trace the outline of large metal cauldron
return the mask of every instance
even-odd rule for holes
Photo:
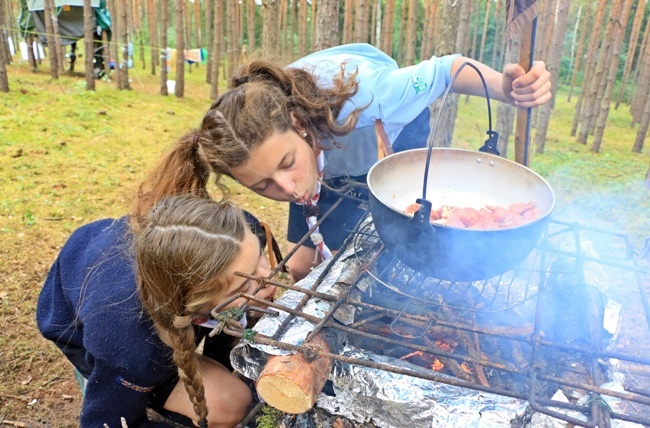
[[[490,230],[459,229],[425,222],[416,222],[404,212],[405,208],[423,196],[424,173],[428,149],[423,148],[396,153],[380,160],[368,173],[367,181],[370,192],[370,207],[377,232],[386,247],[405,263],[414,269],[440,279],[456,281],[469,281],[485,279],[501,274],[513,268],[528,256],[541,237],[555,204],[555,195],[547,181],[526,167],[495,155],[467,150],[446,148],[433,148],[428,175],[426,200],[430,201],[434,209],[444,205],[479,208],[489,205],[507,207],[512,203],[533,201],[541,214],[541,218],[525,225],[506,229]]]

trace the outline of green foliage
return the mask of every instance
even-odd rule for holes
[[[256,419],[257,428],[275,428],[279,426],[284,416],[284,413],[268,405],[264,405],[261,410],[260,415]]]

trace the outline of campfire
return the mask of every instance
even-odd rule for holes
[[[336,257],[293,287],[268,279],[264,279],[288,290],[275,302],[248,301],[251,308],[262,302],[267,313],[253,329],[242,331],[235,322],[223,327],[226,333],[245,338],[232,354],[233,367],[258,383],[260,394],[271,406],[289,402],[298,406],[289,413],[300,413],[312,407],[362,423],[371,422],[380,427],[427,426],[468,426],[481,423],[485,426],[634,426],[650,424],[650,334],[647,290],[650,274],[645,264],[633,253],[621,235],[552,220],[538,245],[517,268],[485,281],[458,282],[435,279],[413,270],[383,247],[369,214],[354,230]],[[285,373],[290,365],[296,372]]]

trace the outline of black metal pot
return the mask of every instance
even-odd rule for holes
[[[395,153],[381,160],[370,169],[367,178],[370,196],[370,207],[376,229],[385,246],[405,263],[414,269],[440,279],[456,281],[469,281],[486,279],[503,273],[513,268],[529,255],[541,236],[555,205],[555,195],[548,182],[535,172],[519,164],[491,154],[451,148],[432,148],[426,189],[427,197],[434,209],[443,205],[479,208],[489,205],[507,207],[512,203],[533,201],[542,218],[521,226],[494,230],[478,230],[454,228],[423,221],[405,214],[406,207],[422,197],[428,148]]]

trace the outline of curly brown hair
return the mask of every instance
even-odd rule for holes
[[[225,197],[228,191],[222,179],[224,175],[230,175],[230,170],[245,163],[249,158],[252,150],[272,135],[296,129],[296,123],[306,135],[305,140],[314,147],[325,149],[332,148],[335,137],[346,135],[353,130],[363,107],[357,108],[341,123],[337,123],[337,118],[345,103],[358,91],[357,72],[345,72],[345,64],[341,64],[340,73],[333,77],[331,86],[321,87],[316,77],[308,71],[297,68],[283,68],[267,61],[255,60],[241,67],[230,83],[230,89],[217,99],[205,115],[199,128],[183,136],[140,186],[137,201],[132,213],[136,222],[162,197],[179,194],[192,194],[209,198],[206,188],[211,172],[215,177],[215,183]]]

